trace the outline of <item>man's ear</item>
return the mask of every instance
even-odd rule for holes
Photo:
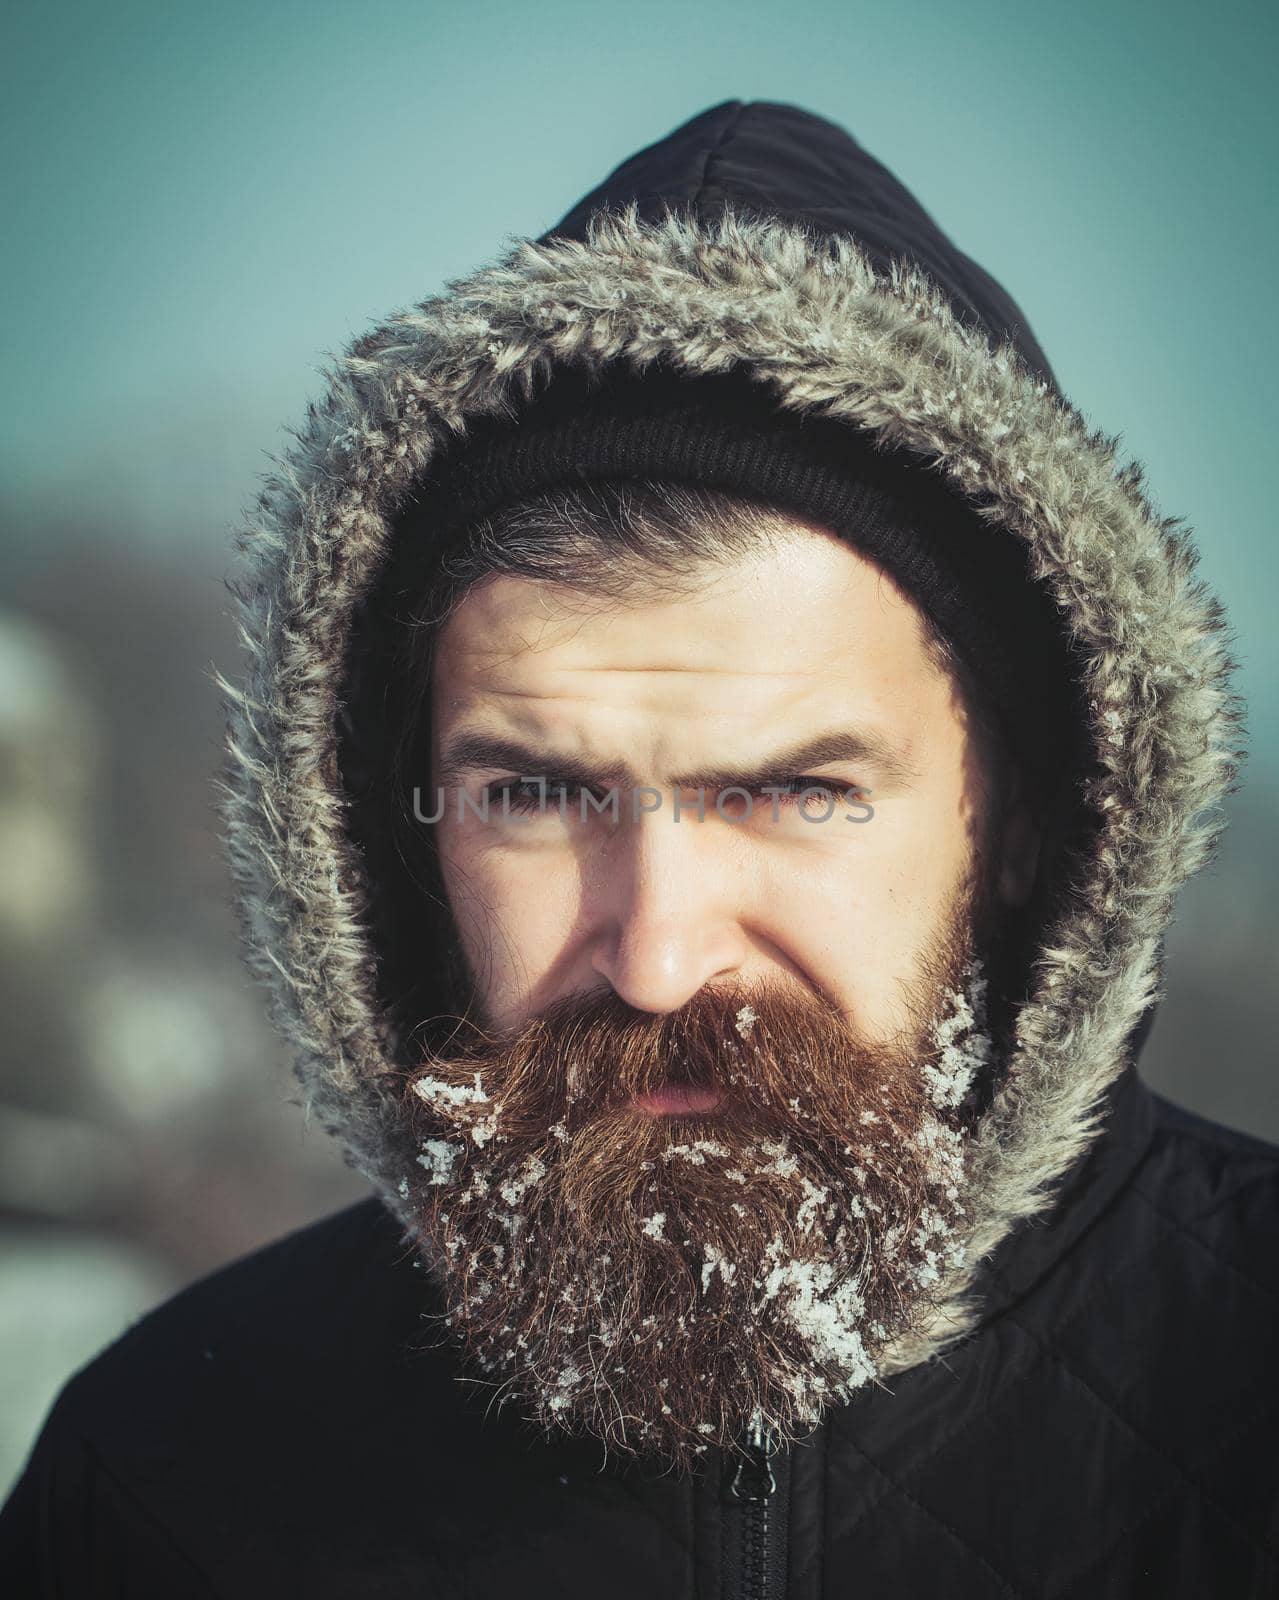
[[[997,846],[998,863],[996,890],[1001,903],[1010,908],[1021,908],[1028,902],[1034,889],[1045,829],[1044,809],[1030,792],[1019,770],[1014,764],[1006,779],[1002,826]]]

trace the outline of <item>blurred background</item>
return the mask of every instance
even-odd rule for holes
[[[1279,975],[1279,710],[1274,470],[1275,14],[1258,4],[1137,6],[1081,0],[1067,8],[930,0],[894,9],[862,2],[578,4],[419,0],[70,4],[9,0],[3,25],[4,271],[0,603],[0,1491],[4,1496],[65,1377],[151,1306],[212,1268],[367,1193],[323,1134],[306,1128],[285,1056],[242,969],[213,807],[222,718],[211,670],[239,671],[225,589],[238,515],[320,385],[319,364],[361,330],[549,226],[618,161],[722,98],[790,100],[847,126],[1018,300],[1076,405],[1145,464],[1157,506],[1195,531],[1204,576],[1232,614],[1253,750],[1220,860],[1186,892],[1169,947],[1167,995],[1142,1063],[1148,1080],[1178,1101],[1237,1127],[1279,1139],[1271,1005]]]

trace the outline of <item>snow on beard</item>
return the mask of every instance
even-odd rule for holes
[[[547,1433],[597,1437],[621,1453],[660,1459],[682,1473],[711,1445],[731,1448],[751,1422],[792,1443],[875,1374],[877,1353],[928,1308],[947,1268],[963,1261],[965,1094],[988,1056],[981,967],[953,940],[932,962],[924,990],[934,998],[907,1035],[873,1046],[857,1040],[836,1010],[814,996],[752,986],[706,988],[675,1014],[638,1013],[610,991],[564,999],[503,1040],[482,1033],[412,1074],[407,1099],[422,1171],[400,1184],[420,1213],[419,1247],[448,1304],[442,1322],[457,1334],[470,1365]],[[715,1112],[646,1117],[627,1102],[672,1082],[721,1091]]]

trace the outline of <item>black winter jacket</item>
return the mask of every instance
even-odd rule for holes
[[[1145,1089],[1134,1066],[1158,996],[1161,941],[1178,887],[1211,856],[1236,767],[1238,717],[1220,609],[1197,580],[1185,530],[1151,510],[1139,472],[1065,400],[1018,307],[842,129],[789,105],[726,102],[622,165],[555,230],[356,341],[250,519],[242,614],[251,662],[233,697],[228,832],[250,955],[295,1046],[308,1111],[338,1137],[375,1196],[210,1276],[151,1314],[65,1386],[0,1521],[3,1592],[34,1597],[468,1597],[539,1595],[700,1597],[1241,1597],[1279,1594],[1279,1470],[1276,1466],[1276,1151],[1177,1110]],[[459,1378],[456,1353],[420,1320],[439,1306],[411,1245],[413,1144],[384,1085],[401,1044],[383,1003],[374,855],[360,847],[341,787],[340,737],[361,623],[388,563],[395,511],[461,416],[492,414],[547,367],[643,366],[661,356],[692,374],[735,366],[794,410],[821,412],[916,454],[989,513],[991,535],[1021,539],[1069,634],[1080,677],[1078,816],[1070,873],[1051,879],[1015,1044],[972,1144],[972,1234],[967,1261],[951,1269],[937,1320],[887,1351],[879,1376],[789,1451],[745,1464],[708,1452],[692,1484],[584,1442],[551,1442]]]

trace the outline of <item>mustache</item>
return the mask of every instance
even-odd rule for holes
[[[916,1062],[903,1060],[904,1041],[918,1038],[918,1027],[872,1044],[860,1038],[836,1006],[818,994],[738,982],[701,990],[676,1012],[658,1014],[636,1011],[611,990],[563,997],[514,1030],[500,1034],[464,1020],[445,1049],[433,1050],[405,1079],[404,1092],[418,1122],[484,1146],[494,1139],[519,1143],[544,1137],[551,1127],[559,1139],[576,1136],[587,1125],[624,1116],[632,1099],[678,1085],[721,1094],[721,1108],[712,1113],[670,1113],[662,1124],[711,1116],[718,1125],[808,1125],[820,1099],[826,1121],[865,1110],[867,1090],[889,1086],[900,1070]]]

